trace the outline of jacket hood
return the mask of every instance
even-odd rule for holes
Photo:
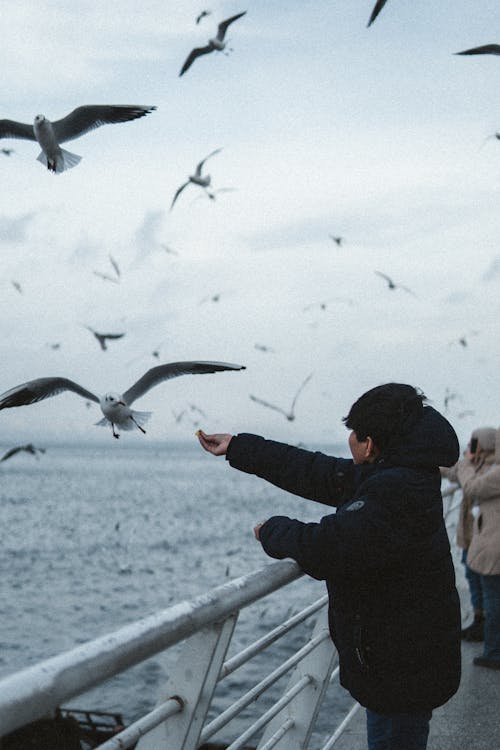
[[[424,406],[419,414],[413,419],[408,422],[389,448],[384,451],[381,458],[391,464],[413,468],[421,467],[432,468],[440,466],[452,466],[458,461],[460,454],[459,442],[455,431],[447,419],[430,406]]]

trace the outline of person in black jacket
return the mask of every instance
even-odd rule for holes
[[[293,558],[308,575],[326,582],[329,595],[329,628],[339,655],[341,685],[367,710],[368,750],[425,750],[432,710],[446,702],[457,690],[460,682],[460,607],[448,537],[443,518],[439,466],[452,466],[459,458],[458,438],[448,420],[425,403],[426,397],[410,385],[390,383],[366,391],[353,405],[344,421],[351,431],[348,442],[353,459],[336,458],[244,433],[238,435],[197,433],[202,447],[215,455],[225,455],[231,466],[261,477],[288,492],[338,508],[335,513],[324,516],[319,523],[307,523],[277,515],[256,526],[254,532],[268,555],[275,558]]]

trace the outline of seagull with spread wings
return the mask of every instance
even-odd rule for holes
[[[14,447],[10,449],[0,458],[0,462],[2,462],[21,452],[25,452],[35,456],[38,460],[38,453],[45,453],[45,449],[36,447],[31,443],[27,443],[29,444]]]
[[[389,290],[395,290],[399,288],[405,291],[414,296],[416,296],[412,290],[407,287],[400,284],[395,283],[388,275],[379,271],[375,271],[375,273],[384,279],[387,283]]]
[[[100,346],[103,351],[107,351],[107,347],[106,340],[114,340],[122,338],[126,333],[105,333],[107,334],[100,333],[88,326],[84,327],[91,332],[95,337],[99,343]]]
[[[209,39],[207,44],[203,47],[195,48],[191,51],[183,65],[179,75],[182,76],[191,66],[197,57],[216,51],[222,51],[226,48],[225,36],[228,26],[246,14],[246,10],[219,23],[217,34],[214,38]]]
[[[222,150],[223,149],[219,148],[210,153],[208,156],[198,163],[194,174],[189,176],[187,181],[177,189],[171,204],[170,211],[172,209],[177,199],[183,190],[191,183],[199,186],[206,190],[211,183],[211,175],[202,175],[202,170],[205,163],[208,159]]]
[[[145,434],[143,426],[150,416],[150,412],[135,411],[130,408],[133,402],[163,381],[186,374],[208,374],[222,371],[247,369],[243,366],[223,362],[201,361],[187,361],[160,365],[150,369],[133,385],[122,394],[110,391],[100,398],[72,380],[62,377],[46,377],[32,380],[14,387],[0,395],[0,410],[32,404],[65,391],[71,391],[88,400],[99,404],[104,416],[96,425],[102,426],[110,424],[114,438],[120,437],[114,427],[125,431],[132,430],[135,426]]]
[[[52,122],[42,114],[36,115],[33,125],[6,119],[0,120],[0,138],[13,138],[30,140],[38,142],[42,150],[37,159],[51,171],[55,173],[60,173],[78,164],[82,157],[61,148],[60,144],[66,141],[75,139],[105,124],[119,123],[141,118],[157,108],[153,106],[131,105],[84,105],[75,109],[67,116],[59,120]]]
[[[295,421],[295,408],[297,400],[300,394],[313,375],[312,373],[306,377],[306,378],[300,386],[293,399],[291,407],[289,411],[284,410],[280,407],[270,403],[262,399],[256,397],[250,394],[250,399],[256,403],[279,412],[289,421]]]

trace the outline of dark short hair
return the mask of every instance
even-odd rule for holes
[[[347,416],[342,419],[347,427],[354,431],[358,440],[363,442],[369,435],[379,450],[383,452],[391,443],[396,442],[403,431],[421,415],[426,397],[420,390],[410,385],[397,383],[388,383],[373,388],[362,395],[351,407]]]

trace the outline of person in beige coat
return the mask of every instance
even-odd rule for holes
[[[500,429],[496,434],[496,446],[494,463],[485,472],[477,475],[470,453],[465,453],[468,460],[460,464],[457,469],[457,476],[465,494],[472,498],[474,521],[472,537],[467,554],[467,563],[471,569],[480,575],[483,592],[483,603],[485,614],[484,641],[484,654],[474,659],[476,665],[500,670]]]
[[[468,550],[472,540],[474,521],[473,510],[473,496],[463,491],[462,500],[460,506],[456,534],[456,543],[462,550],[462,559],[469,588],[470,598],[474,616],[473,622],[461,631],[461,636],[463,640],[479,642],[484,640],[484,620],[483,597],[481,575],[470,568],[467,562]],[[475,476],[479,476],[489,470],[495,459],[496,427],[481,427],[475,429],[472,433],[466,454],[452,467],[441,467],[441,475],[452,482],[459,483],[458,468],[462,465],[473,465]]]

